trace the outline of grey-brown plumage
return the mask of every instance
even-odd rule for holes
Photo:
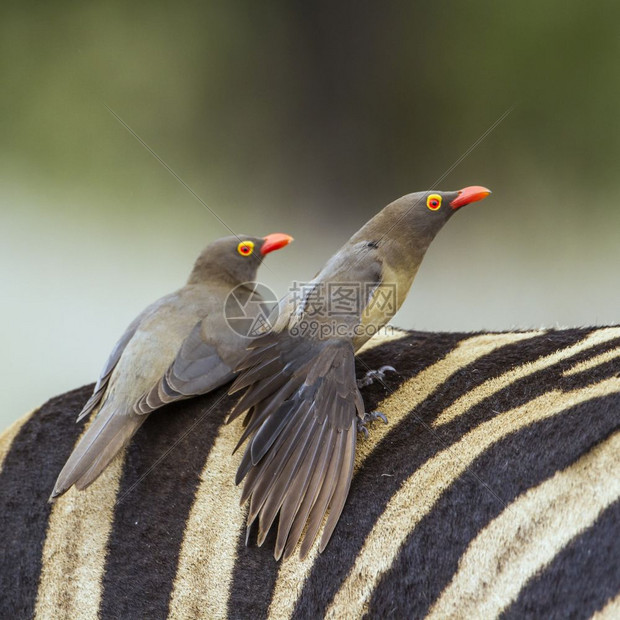
[[[301,557],[306,556],[328,512],[320,544],[321,552],[330,539],[344,506],[352,478],[356,445],[357,419],[365,419],[363,401],[356,384],[354,360],[355,351],[392,318],[405,299],[425,253],[434,237],[458,207],[486,197],[490,191],[481,187],[470,187],[456,192],[424,192],[407,195],[388,205],[356,233],[328,262],[308,286],[290,293],[280,303],[280,314],[271,333],[254,341],[247,356],[236,368],[240,373],[229,392],[247,389],[229,416],[231,420],[247,411],[246,427],[238,445],[249,439],[237,476],[237,483],[245,480],[241,501],[250,500],[248,526],[258,518],[258,545],[262,543],[279,512],[275,557],[290,557],[306,528],[300,550]],[[346,308],[338,298],[339,291],[347,296]]]
[[[234,377],[235,367],[243,356],[249,339],[228,326],[224,311],[226,299],[233,289],[241,304],[251,301],[246,307],[247,312],[258,314],[265,311],[261,297],[252,284],[264,255],[289,243],[293,237],[277,233],[262,238],[244,236],[223,238],[209,245],[199,256],[185,286],[148,306],[130,325],[114,348],[97,382],[93,394],[78,417],[78,421],[98,408],[97,415],[79,442],[59,475],[50,499],[57,497],[74,485],[81,490],[92,483],[135,433],[150,413],[168,403],[206,393],[226,383]]]

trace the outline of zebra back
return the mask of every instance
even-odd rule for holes
[[[241,454],[231,455],[241,429],[239,420],[227,427],[223,422],[233,402],[225,390],[174,405],[152,415],[125,451],[86,492],[71,491],[52,505],[46,503],[55,478],[85,427],[73,421],[93,388],[89,385],[55,398],[13,425],[0,438],[0,535],[3,548],[0,576],[0,616],[16,618],[181,618],[428,617],[590,617],[620,614],[620,327],[607,328],[472,334],[402,332],[374,343],[358,356],[358,373],[390,363],[398,372],[362,390],[368,410],[386,413],[389,425],[373,423],[368,441],[360,439],[351,493],[331,542],[322,555],[314,548],[305,560],[274,561],[272,534],[261,548],[245,543],[245,508],[239,508],[240,489],[232,482]]]

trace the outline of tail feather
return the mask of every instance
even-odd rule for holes
[[[96,387],[93,393],[87,402],[78,416],[76,420],[78,422],[80,421],[90,414],[100,402],[107,387],[107,381],[100,387]]]
[[[80,490],[85,488],[92,483],[123,448],[145,420],[147,416],[143,416],[132,413],[121,413],[117,410],[110,411],[102,410],[88,428],[78,443],[59,475],[52,493],[50,497],[50,501],[61,495],[74,485]]]

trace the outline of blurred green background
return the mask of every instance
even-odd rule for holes
[[[309,279],[333,251],[382,206],[406,192],[429,189],[511,106],[517,106],[436,188],[448,190],[479,183],[493,189],[493,197],[460,212],[432,245],[408,301],[394,322],[401,327],[434,330],[470,330],[617,323],[619,319],[618,162],[620,151],[620,3],[563,1],[305,2],[74,2],[36,3],[3,1],[0,13],[2,84],[0,95],[0,226],[3,294],[0,427],[54,395],[96,379],[110,348],[132,318],[149,302],[181,285],[203,245],[229,232],[111,115],[108,105],[236,232],[262,235],[277,230],[295,235],[295,245],[270,257],[260,279],[282,295],[291,279]]]

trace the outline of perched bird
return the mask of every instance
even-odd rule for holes
[[[325,548],[338,521],[347,497],[352,477],[358,428],[380,415],[365,413],[362,397],[356,384],[354,352],[391,319],[405,299],[426,251],[434,237],[458,208],[489,196],[489,189],[476,186],[453,192],[434,191],[409,194],[390,204],[363,226],[327,263],[309,284],[293,288],[279,304],[279,315],[272,332],[251,342],[247,356],[236,368],[240,372],[229,393],[248,388],[229,415],[229,421],[247,411],[245,430],[237,447],[250,438],[237,473],[237,484],[245,479],[241,502],[250,500],[248,527],[259,518],[258,545],[262,544],[278,513],[279,521],[274,555],[277,559],[290,556],[307,527],[300,551],[301,558],[307,554],[328,511],[319,551]]]
[[[50,501],[73,486],[81,490],[92,483],[135,433],[150,413],[166,404],[209,392],[231,380],[236,366],[245,354],[249,338],[228,327],[224,309],[229,294],[234,291],[235,299],[248,311],[259,315],[267,310],[260,295],[252,284],[264,256],[289,244],[293,237],[276,232],[263,238],[243,236],[222,238],[207,246],[197,259],[186,285],[148,306],[129,326],[114,348],[96,384],[93,394],[78,417],[78,422],[98,407],[97,415],[75,448],[58,477]]]

